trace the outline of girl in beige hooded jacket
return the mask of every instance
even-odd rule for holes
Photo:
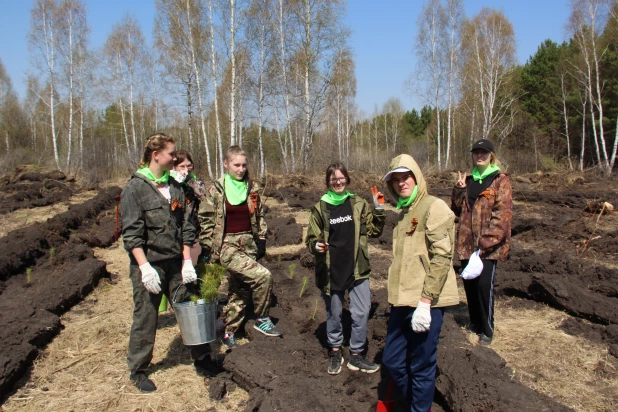
[[[399,217],[393,233],[393,259],[388,278],[388,299],[392,306],[383,356],[383,363],[394,384],[410,403],[412,411],[427,411],[431,409],[435,387],[438,342],[443,319],[444,307],[459,304],[455,273],[452,266],[454,247],[454,214],[445,202],[427,194],[427,187],[420,168],[411,156],[404,154],[393,159],[388,172],[384,177],[389,189],[398,201]]]

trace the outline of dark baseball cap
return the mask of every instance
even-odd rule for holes
[[[495,150],[492,142],[486,139],[482,139],[475,142],[472,147],[471,152],[477,149],[482,149],[490,152],[495,153]]]

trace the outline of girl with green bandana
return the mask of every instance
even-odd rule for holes
[[[459,172],[457,181],[453,191],[451,209],[460,217],[457,252],[462,264],[462,276],[467,299],[470,318],[468,330],[479,335],[479,344],[488,345],[492,342],[494,334],[494,306],[493,291],[497,261],[503,261],[507,259],[510,247],[510,237],[512,214],[512,190],[509,177],[501,171],[492,142],[485,138],[474,143],[471,150],[473,165],[471,176]],[[470,262],[470,267],[464,271],[467,267]]]
[[[231,146],[227,151],[224,161],[225,175],[210,185],[200,206],[198,214],[201,230],[199,236],[200,244],[212,261],[218,262],[228,270],[228,303],[225,309],[225,330],[223,342],[230,350],[236,347],[236,334],[244,323],[246,306],[251,296],[256,317],[254,329],[268,336],[276,337],[282,334],[269,317],[272,289],[272,277],[270,271],[258,262],[266,253],[266,242],[267,226],[264,219],[261,198],[249,177],[247,166],[247,156],[240,146]]]
[[[204,182],[193,173],[193,160],[191,154],[185,150],[178,150],[175,154],[174,168],[170,172],[170,176],[182,185],[185,192],[187,207],[187,213],[189,213],[191,222],[196,228],[196,241],[191,248],[191,256],[194,267],[195,266],[202,251],[202,249],[198,241],[199,229],[199,222],[197,217],[197,213],[199,209],[199,205],[205,194],[206,188]]]
[[[120,213],[122,217],[122,231],[124,246],[129,254],[130,262],[129,274],[132,283],[134,306],[127,361],[131,373],[130,378],[141,392],[153,392],[157,386],[147,377],[147,370],[152,358],[158,319],[158,310],[163,294],[170,296],[177,291],[176,302],[187,300],[195,291],[196,272],[191,260],[190,249],[194,243],[196,230],[189,218],[184,190],[178,182],[170,178],[170,170],[174,167],[175,153],[175,143],[173,137],[158,133],[147,138],[139,167],[122,191],[120,203]],[[191,346],[191,354],[195,361],[205,357],[209,350],[209,345]]]
[[[346,167],[340,163],[333,163],[327,168],[325,181],[328,191],[312,209],[305,243],[316,259],[316,284],[322,291],[327,313],[327,339],[330,347],[328,373],[333,375],[340,373],[343,360],[341,348],[343,341],[343,333],[341,319],[345,291],[349,294],[352,325],[350,341],[350,356],[347,367],[352,370],[373,373],[379,370],[379,366],[365,358],[364,354],[371,299],[369,284],[370,267],[368,258],[367,237],[379,237],[382,232],[385,220],[383,197],[376,189],[372,191],[374,202],[374,209],[363,199],[346,190],[350,180]]]

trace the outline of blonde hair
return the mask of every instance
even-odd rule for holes
[[[499,167],[502,167],[502,165],[500,161],[497,157],[497,156],[494,152],[490,152],[490,163],[491,165],[495,165]],[[473,154],[471,152],[471,156],[473,167],[475,164]]]
[[[144,146],[144,151],[141,159],[139,165],[140,168],[146,167],[150,164],[152,157],[152,153],[155,151],[160,151],[164,149],[167,144],[175,144],[174,138],[163,133],[157,133],[148,137]]]
[[[233,156],[241,155],[247,157],[246,153],[245,152],[241,147],[237,145],[233,145],[228,148],[225,156],[225,160],[230,161],[231,161]]]

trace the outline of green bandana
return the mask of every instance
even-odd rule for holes
[[[247,197],[247,181],[238,181],[234,179],[228,174],[226,173],[224,177],[224,185],[225,195],[228,201],[231,205],[236,206],[246,201]]]
[[[355,195],[346,190],[344,194],[338,194],[332,190],[329,190],[328,192],[321,197],[321,200],[331,205],[336,206],[340,205],[345,202],[346,199],[350,196],[355,196]]]
[[[472,171],[472,176],[474,181],[477,181],[482,184],[483,179],[484,179],[493,173],[501,169],[498,166],[494,164],[490,164],[481,175],[481,173],[479,173],[478,168],[475,167]]]
[[[156,184],[167,183],[169,179],[169,171],[166,170],[163,175],[163,176],[157,179],[152,172],[148,167],[144,167],[137,170],[137,173],[140,173],[151,181]]]
[[[416,198],[418,194],[418,185],[416,185],[411,195],[407,198],[405,198],[399,197],[399,200],[396,209],[400,209],[404,207],[408,207],[413,203]]]

